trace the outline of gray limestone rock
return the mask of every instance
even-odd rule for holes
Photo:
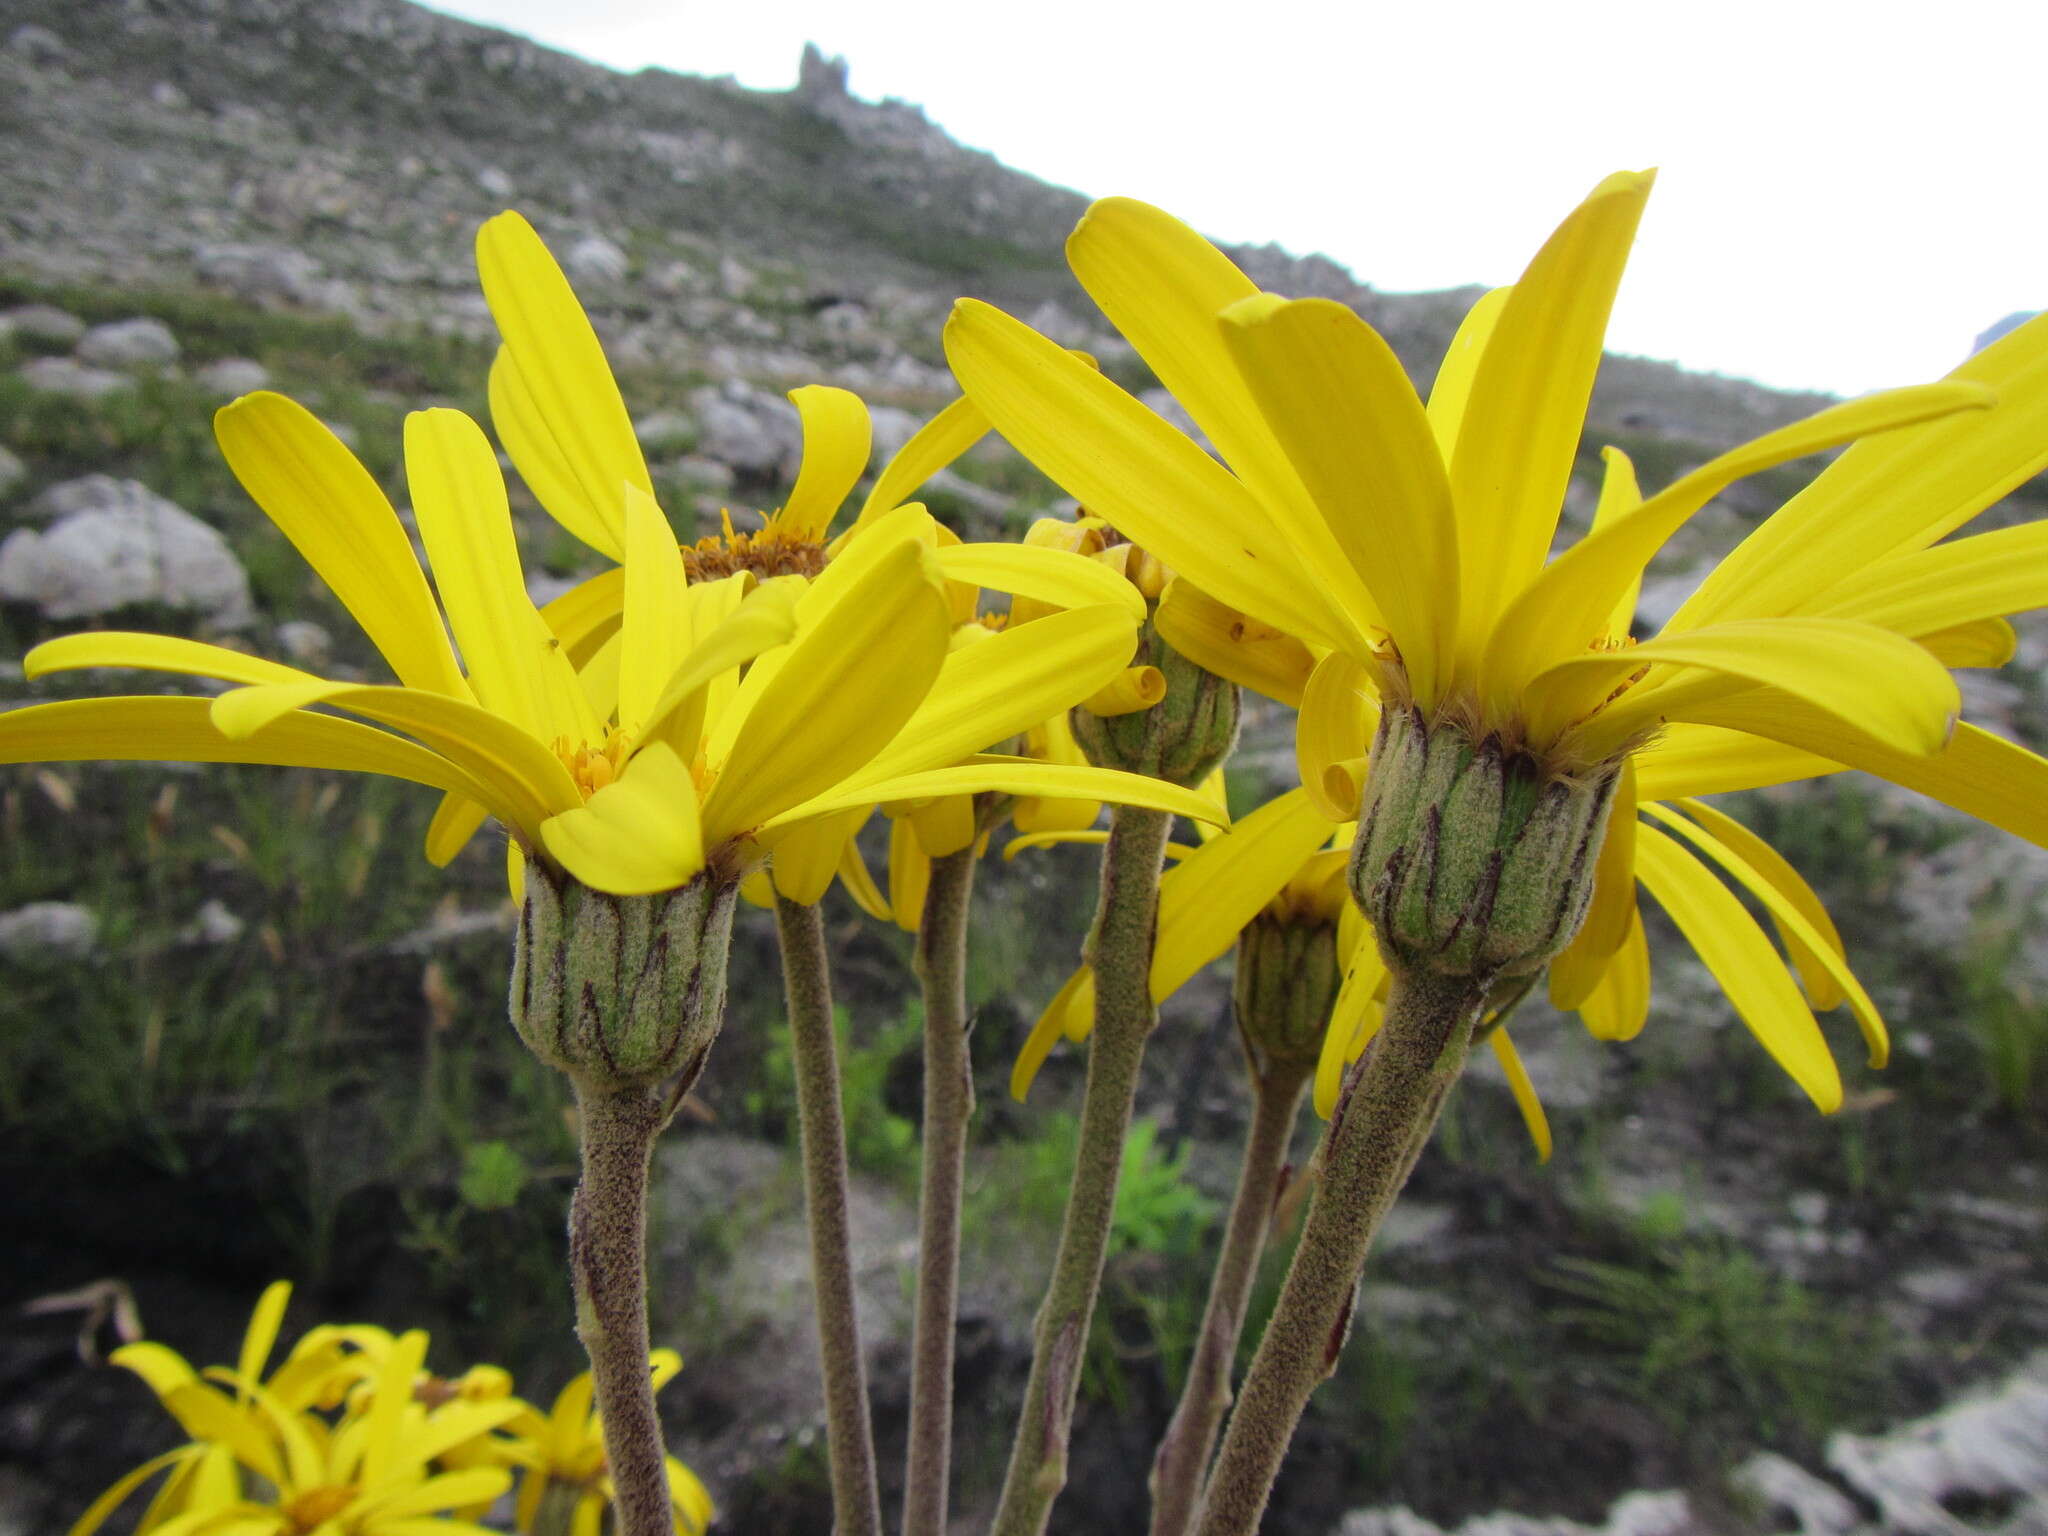
[[[194,382],[211,395],[226,401],[265,388],[272,382],[269,370],[261,363],[252,359],[232,357],[215,360],[196,370],[193,376]]]
[[[692,394],[690,404],[699,424],[698,452],[743,474],[766,477],[791,475],[801,455],[802,440],[798,414],[787,402],[734,380],[720,387],[705,386]]]
[[[77,344],[76,355],[82,362],[112,368],[131,368],[166,364],[175,361],[180,354],[179,342],[165,323],[152,317],[136,317],[130,319],[100,324],[90,328]]]
[[[67,902],[34,902],[0,915],[0,956],[17,963],[74,959],[90,954],[98,939],[98,918],[85,906]]]
[[[279,653],[291,662],[307,667],[318,667],[328,659],[332,650],[332,636],[324,626],[309,620],[291,620],[277,625],[275,638]]]
[[[566,252],[563,262],[565,270],[573,281],[596,283],[614,283],[624,280],[631,264],[625,251],[614,242],[602,236],[590,235],[577,240]]]
[[[233,629],[250,623],[254,615],[247,574],[219,532],[137,482],[96,475],[52,488],[37,504],[67,508],[47,529],[19,528],[0,544],[0,600],[30,604],[50,619],[90,618],[139,604],[191,612],[213,629]]]
[[[2019,1529],[2039,1529],[2048,1524],[2048,1351],[2039,1352],[2000,1389],[1962,1401],[1941,1412],[1882,1435],[1836,1434],[1827,1445],[1826,1462],[1850,1487],[1878,1506],[1883,1530],[1903,1536],[1949,1536],[1966,1529],[1945,1506],[1961,1501],[1983,1504],[2012,1501],[2019,1506]]]
[[[69,357],[45,356],[30,360],[19,369],[19,374],[30,388],[40,393],[61,395],[83,400],[98,399],[115,392],[133,387],[133,380],[125,374],[87,365]]]
[[[633,423],[635,435],[644,450],[656,455],[687,450],[697,438],[697,425],[686,413],[672,410],[658,410],[644,415]]]
[[[193,265],[199,277],[246,298],[285,298],[304,302],[317,296],[321,262],[303,252],[284,247],[249,243],[204,244],[193,252]]]
[[[12,308],[0,314],[0,318],[15,337],[32,344],[67,347],[74,346],[86,330],[86,323],[80,318],[54,306],[43,304],[33,304]]]

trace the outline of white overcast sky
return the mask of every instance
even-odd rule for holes
[[[821,0],[437,0],[437,9],[502,26],[622,69],[653,65],[773,89],[789,87],[805,40],[848,58],[856,96],[916,101],[953,137],[1033,174],[1092,195],[1123,193],[1159,203],[1213,236],[1329,253],[1374,287],[1395,291],[1511,281],[1552,225],[1608,170],[1662,168],[1609,336],[1613,348],[1790,387],[1853,392],[1936,377],[1958,362],[1975,334],[2011,311],[2048,307],[2048,5],[2041,0],[1692,0],[1413,0],[1314,6],[1283,0],[1245,6],[1045,0],[1019,5]]]

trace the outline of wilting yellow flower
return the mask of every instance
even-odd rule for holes
[[[446,626],[394,509],[347,448],[299,406],[278,395],[256,394],[222,409],[216,427],[231,468],[364,626],[399,678],[397,687],[330,680],[199,641],[115,632],[69,636],[36,648],[24,661],[30,677],[70,668],[120,666],[199,674],[243,685],[213,700],[154,697],[78,701],[17,710],[0,721],[0,761],[119,758],[254,762],[376,772],[427,783],[448,793],[428,835],[428,857],[445,863],[488,815],[499,819],[524,855],[548,858],[591,887],[629,896],[681,886],[709,865],[737,873],[791,827],[887,799],[995,787],[1032,791],[1045,783],[1045,769],[962,759],[1040,719],[1087,682],[1104,683],[1128,662],[1136,624],[1114,603],[1073,608],[1035,627],[1030,645],[990,643],[963,666],[947,655],[952,626],[929,517],[908,507],[875,522],[852,554],[811,582],[737,575],[692,584],[665,520],[646,496],[624,492],[623,616],[616,637],[576,670],[566,641],[527,599],[497,461],[479,429],[452,409],[416,413],[407,420],[406,455],[416,518],[449,617]],[[391,729],[380,731],[313,710],[341,708]],[[1159,804],[1155,790],[1134,779],[1119,790]],[[457,667],[450,629],[469,669]]]
[[[586,1372],[573,1379],[557,1396],[547,1416],[531,1409],[509,1425],[514,1438],[508,1455],[522,1469],[516,1516],[520,1530],[534,1530],[536,1516],[546,1504],[566,1498],[573,1503],[569,1536],[598,1536],[614,1492],[607,1473],[601,1420],[592,1407],[592,1377]],[[674,1455],[664,1457],[677,1536],[701,1536],[716,1514],[711,1498],[697,1476]],[[681,1370],[680,1356],[671,1349],[652,1351],[653,1386],[656,1393]]]
[[[197,1372],[171,1349],[148,1341],[123,1347],[111,1359],[141,1377],[194,1441],[138,1466],[108,1489],[72,1528],[71,1536],[88,1536],[147,1479],[169,1469],[171,1474],[143,1516],[139,1531],[182,1536],[218,1531],[261,1536],[410,1536],[483,1530],[462,1515],[487,1505],[510,1486],[510,1473],[491,1465],[436,1472],[436,1460],[463,1452],[527,1409],[509,1395],[474,1399],[455,1394],[429,1406],[416,1398],[428,1338],[418,1331],[396,1337],[369,1327],[320,1327],[303,1337],[275,1373],[263,1376],[291,1289],[282,1281],[268,1288],[256,1307],[235,1367]],[[343,1411],[333,1426],[313,1412],[314,1408]]]
[[[1595,532],[1548,560],[1611,300],[1650,178],[1609,178],[1558,230],[1516,285],[1482,298],[1459,332],[1425,406],[1385,342],[1343,305],[1265,296],[1206,241],[1157,210],[1121,199],[1095,205],[1067,246],[1077,276],[1218,448],[1223,464],[1059,348],[987,306],[963,301],[948,328],[948,354],[971,399],[1057,482],[1179,571],[1158,618],[1169,640],[1211,669],[1301,707],[1297,744],[1305,784],[1334,822],[1353,814],[1381,703],[1529,756],[1555,772],[1611,773],[1633,755],[1643,804],[1863,766],[2042,841],[2048,763],[1965,726],[1945,743],[1958,697],[1944,665],[1975,664],[1998,637],[1998,616],[2048,596],[2014,558],[2041,545],[2038,531],[1927,548],[2048,461],[2048,331],[2032,326],[1970,360],[1946,382],[1846,403],[1732,450],[1643,501],[1624,467],[1611,476]],[[1602,1034],[1628,1034],[1647,1005],[1647,959],[1634,914],[1633,875],[1667,905],[1766,1046],[1824,1109],[1840,1102],[1839,1078],[1805,1000],[1737,898],[1677,843],[1648,827],[1608,838],[1602,887],[1627,893],[1596,904],[1579,952],[1560,958],[1564,995]],[[1656,638],[1635,645],[1627,631],[1643,566],[1691,514],[1740,476],[1860,437],[1861,441],[1732,555]],[[1678,828],[1769,905],[1819,1003],[1849,999],[1879,1054],[1883,1032],[1802,885],[1681,805]]]

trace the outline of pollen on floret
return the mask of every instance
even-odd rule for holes
[[[697,541],[682,550],[687,579],[692,582],[718,579],[748,570],[763,579],[786,575],[814,577],[821,573],[828,559],[825,545],[812,538],[784,529],[780,512],[767,516],[761,529],[750,533],[735,530],[729,509],[721,509],[722,532]]]
[[[551,748],[568,771],[585,799],[614,782],[622,769],[631,744],[630,737],[616,727],[608,727],[603,741],[596,749],[585,743],[571,744],[566,736],[556,737]]]

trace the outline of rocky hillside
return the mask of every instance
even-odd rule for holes
[[[809,55],[797,90],[773,94],[651,68],[630,76],[396,0],[0,0],[0,126],[10,150],[0,169],[0,266],[53,278],[150,287],[196,283],[254,301],[341,313],[365,325],[481,330],[467,244],[477,222],[506,205],[520,207],[553,239],[586,296],[609,315],[623,359],[758,379],[819,378],[884,392],[937,388],[937,324],[950,300],[965,291],[1024,306],[1047,330],[1114,358],[1121,352],[1071,293],[1057,249],[1085,201],[951,142],[911,104],[865,104],[846,94],[844,66]],[[1613,426],[1715,442],[1779,421],[1809,403],[1744,384],[1619,360],[1603,394]],[[1470,294],[1380,295],[1325,259],[1295,259],[1271,247],[1237,253],[1262,282],[1286,292],[1338,296],[1361,307],[1420,371],[1431,369]]]

